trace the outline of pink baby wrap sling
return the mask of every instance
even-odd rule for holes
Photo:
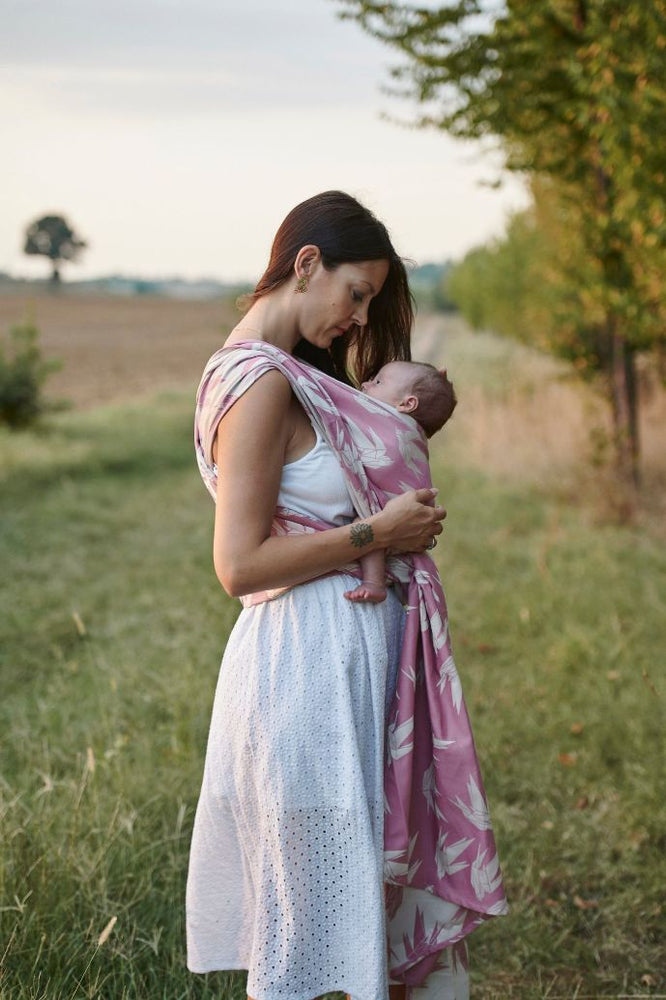
[[[389,712],[385,759],[384,878],[388,884],[387,903],[390,977],[417,986],[436,967],[439,953],[460,941],[484,920],[508,911],[493,833],[471,729],[453,656],[444,594],[436,566],[427,554],[390,556],[386,569],[402,594],[406,617],[396,689]],[[195,447],[202,479],[215,499],[217,475],[211,450],[219,421],[239,397],[264,373],[276,369],[285,376],[310,420],[338,456],[356,512],[364,518],[380,511],[391,498],[408,490],[431,486],[426,437],[416,421],[265,342],[245,341],[217,351],[208,361],[198,390],[195,423]],[[271,532],[275,535],[326,530],[330,525],[277,506]],[[286,588],[245,596],[242,603],[246,606],[277,598]],[[446,917],[440,919],[434,897],[447,901]],[[357,562],[343,571],[359,574]]]

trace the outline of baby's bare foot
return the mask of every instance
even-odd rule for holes
[[[344,592],[344,596],[350,601],[372,603],[380,603],[386,600],[386,588],[382,586],[364,582],[353,590]]]

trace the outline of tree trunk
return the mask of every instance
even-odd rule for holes
[[[640,486],[641,477],[640,468],[640,438],[638,420],[639,391],[635,360],[636,352],[630,346],[625,344],[625,375],[629,413],[630,440],[632,460],[632,477],[635,487]]]
[[[636,490],[639,480],[638,466],[639,448],[637,420],[637,384],[633,351],[629,346],[618,326],[617,318],[611,315],[607,317],[608,330],[611,349],[611,365],[610,372],[615,438],[615,447],[617,467],[620,484],[625,493],[630,515],[635,508]]]
[[[51,283],[56,286],[60,284],[61,279],[58,261],[52,259],[52,268]]]

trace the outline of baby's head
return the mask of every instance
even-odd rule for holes
[[[395,361],[384,365],[374,377],[362,384],[362,389],[364,393],[395,407],[400,412],[405,413],[415,418],[425,432],[428,438],[438,431],[449,419],[457,402],[454,390],[445,369],[439,370],[429,363]]]

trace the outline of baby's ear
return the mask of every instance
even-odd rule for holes
[[[396,407],[399,412],[408,413],[412,413],[417,409],[419,401],[417,396],[411,394],[406,396],[398,403]]]

